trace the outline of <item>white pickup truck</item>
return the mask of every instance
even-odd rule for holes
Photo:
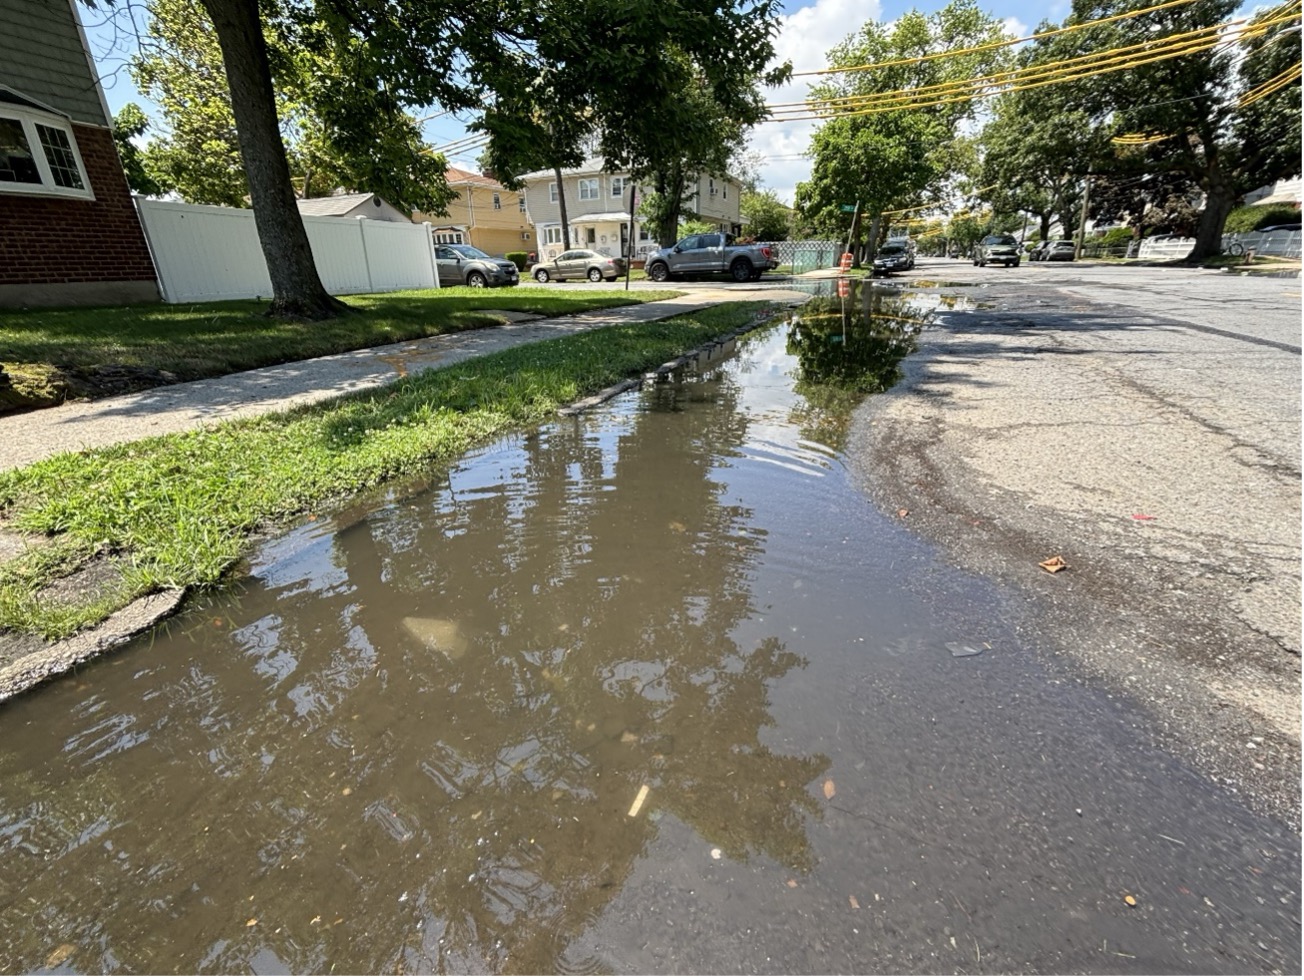
[[[737,245],[732,236],[716,233],[688,236],[673,246],[648,253],[644,267],[649,280],[662,283],[673,278],[720,273],[727,273],[737,282],[759,279],[763,272],[778,267],[779,263],[769,248],[758,245]]]

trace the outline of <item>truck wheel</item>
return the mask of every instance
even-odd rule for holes
[[[601,270],[593,268],[588,270],[587,277],[590,282],[596,283],[602,281],[603,278]]]
[[[752,275],[753,270],[751,264],[745,259],[739,258],[732,263],[729,270],[733,280],[738,283],[749,281]]]
[[[655,282],[661,283],[669,280],[669,273],[668,266],[662,262],[656,262],[647,271],[648,278]]]

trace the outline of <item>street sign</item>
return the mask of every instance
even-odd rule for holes
[[[856,207],[852,205],[847,205],[843,204],[845,205],[840,205],[840,211],[844,213],[855,213]]]

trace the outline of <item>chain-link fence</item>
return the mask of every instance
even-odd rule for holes
[[[821,269],[830,269],[836,267],[845,246],[845,242],[806,240],[798,241],[764,242],[758,243],[771,249],[780,266],[776,271],[789,273],[794,275]]]

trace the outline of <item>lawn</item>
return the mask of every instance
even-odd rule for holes
[[[266,301],[233,301],[207,304],[130,306],[0,311],[0,362],[20,393],[29,393],[36,404],[56,403],[66,397],[90,397],[151,387],[160,384],[218,376],[242,370],[507,322],[494,311],[526,312],[552,316],[634,304],[679,295],[672,291],[623,291],[570,292],[531,286],[491,290],[460,288],[349,296],[344,299],[355,312],[326,322],[288,322],[265,317]]]
[[[553,416],[557,408],[756,321],[765,311],[765,303],[730,303],[656,323],[610,326],[575,336],[523,346],[396,381],[389,386],[325,405],[92,451],[59,455],[25,468],[0,473],[0,527],[33,535],[34,546],[0,566],[0,630],[62,637],[163,586],[200,587],[215,585],[246,551],[252,536],[375,486],[451,462],[471,448],[505,432],[533,425]],[[79,572],[111,565],[110,586],[93,595],[55,584]]]

